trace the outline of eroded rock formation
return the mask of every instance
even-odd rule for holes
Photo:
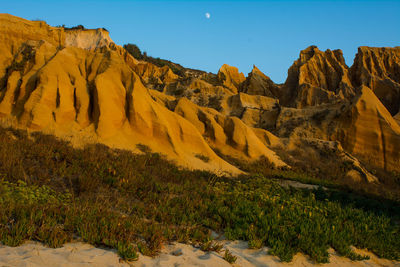
[[[400,112],[400,47],[390,48],[385,47],[381,48],[360,47],[354,61],[354,63],[350,70],[350,74],[352,79],[353,84],[357,87],[363,85],[369,87],[393,116]]]
[[[276,84],[256,67],[245,77],[237,68],[225,65],[215,74],[179,67],[179,73],[166,66],[158,67],[152,63],[135,59],[123,48],[113,43],[105,29],[89,30],[52,27],[43,22],[33,22],[2,13],[0,20],[0,116],[1,124],[54,134],[77,145],[98,142],[114,147],[128,149],[140,153],[137,144],[145,145],[186,167],[209,170],[222,174],[240,174],[241,170],[220,158],[226,156],[243,161],[254,161],[263,156],[277,167],[289,167],[274,151],[303,149],[302,145],[307,144],[322,156],[325,149],[336,151],[342,160],[351,162],[344,178],[374,182],[380,182],[363,167],[363,163],[389,171],[400,171],[400,109],[400,48],[375,48],[361,47],[351,68],[346,65],[341,50],[320,51],[315,45],[303,50],[288,72],[288,78],[284,84]]]
[[[288,77],[281,91],[280,98],[283,105],[301,108],[308,106],[312,106],[332,102],[355,95],[348,73],[348,68],[345,63],[341,50],[329,50],[322,52],[316,46],[311,46],[301,52],[299,59],[295,61],[288,71]]]

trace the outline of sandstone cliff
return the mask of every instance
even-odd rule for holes
[[[354,61],[354,63],[350,70],[350,73],[354,86],[359,86],[363,85],[369,87],[393,116],[400,112],[400,47],[390,48],[380,48],[360,47]]]
[[[351,153],[357,155],[365,161],[369,163],[387,170],[398,170],[400,165],[400,127],[390,114],[383,104],[379,100],[372,90],[364,86],[360,89],[360,93],[354,98],[353,103],[346,112],[341,115],[340,122],[337,128],[339,133],[337,137],[341,142],[344,148]]]
[[[299,108],[332,102],[355,95],[348,73],[348,68],[344,60],[343,55],[341,50],[329,50],[322,52],[316,46],[311,46],[301,52],[299,59],[295,61],[288,71],[288,77],[283,87],[280,96],[282,105],[295,107]]]
[[[8,15],[1,15],[0,31],[1,35],[0,46],[5,55],[2,59],[2,85],[0,99],[0,115],[4,124],[8,123],[14,126],[51,133],[70,140],[77,145],[93,142],[100,142],[110,146],[138,151],[136,145],[143,144],[184,166],[210,170],[219,173],[239,174],[240,171],[217,156],[193,123],[164,106],[164,102],[156,101],[142,82],[151,79],[156,79],[157,83],[165,85],[179,79],[168,67],[160,68],[150,64],[139,62],[127,55],[121,47],[115,45],[104,30],[69,30],[51,27],[43,22],[31,22]],[[230,151],[236,151],[237,156],[253,160],[262,155],[269,156],[281,166],[285,165],[276,155],[261,143],[248,127],[242,123],[226,118],[233,126],[224,128],[224,136],[230,136],[220,140],[216,147],[235,143]],[[229,70],[226,74],[226,84],[235,84],[236,78],[230,78]],[[244,136],[231,132],[240,127],[244,128]],[[242,142],[234,137],[238,135],[245,138]]]
[[[51,27],[43,22],[33,22],[2,13],[0,17],[0,115],[1,124],[54,134],[79,146],[96,142],[141,153],[136,145],[147,145],[152,151],[161,153],[178,164],[186,167],[210,170],[222,174],[238,174],[242,171],[225,161],[220,156],[248,162],[264,157],[277,167],[288,167],[275,151],[284,156],[285,151],[307,151],[325,156],[327,150],[335,152],[343,162],[353,161],[351,169],[346,169],[347,177],[363,176],[368,182],[380,182],[363,167],[363,163],[389,171],[400,171],[400,117],[400,63],[399,48],[375,48],[361,47],[351,68],[346,65],[341,50],[320,51],[315,45],[303,50],[288,71],[288,78],[284,84],[276,84],[256,67],[246,77],[234,67],[223,65],[217,74],[208,73],[179,66],[179,72],[175,73],[167,65],[160,67],[148,62],[135,59],[123,48],[112,42],[108,32],[102,29],[90,30]],[[304,160],[300,157],[293,162]]]
[[[241,91],[248,94],[255,95],[259,95],[276,98],[278,95],[280,90],[279,85],[277,85],[267,76],[263,73],[255,66],[253,66],[253,68],[246,79],[241,85]]]
[[[245,80],[245,77],[243,73],[239,73],[238,69],[235,67],[230,66],[226,64],[224,64],[219,70],[217,75],[219,80],[221,81],[224,86],[230,89],[233,93],[237,93],[241,83]]]

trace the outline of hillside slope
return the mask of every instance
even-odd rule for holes
[[[236,175],[243,172],[225,160],[232,159],[250,163],[265,157],[274,167],[284,167],[308,159],[288,157],[287,152],[300,150],[324,156],[327,149],[333,151],[338,155],[335,160],[345,163],[352,157],[351,163],[343,172],[343,177],[354,177],[354,173],[365,178],[365,182],[379,182],[364,168],[356,158],[372,167],[400,173],[400,127],[398,123],[399,106],[400,48],[359,48],[353,67],[346,66],[341,50],[321,51],[314,45],[300,52],[300,56],[289,69],[287,81],[283,84],[276,84],[256,67],[246,77],[234,67],[223,65],[217,74],[181,69],[178,75],[167,66],[159,67],[151,63],[133,58],[125,49],[113,43],[106,30],[69,29],[60,27],[52,27],[43,22],[29,21],[6,14],[0,14],[0,117],[3,125],[50,133],[67,140],[78,146],[99,142],[112,147],[126,149],[139,153],[144,145],[185,167],[208,170],[221,174]],[[284,161],[276,154],[276,150],[283,152]]]
[[[69,30],[51,27],[43,22],[31,22],[8,15],[0,15],[1,50],[4,54],[1,67],[2,75],[2,85],[0,99],[0,112],[3,122],[8,122],[15,126],[51,133],[70,140],[77,145],[93,142],[100,142],[110,146],[138,151],[136,145],[141,144],[150,147],[153,151],[163,153],[180,165],[214,171],[219,173],[238,174],[240,171],[217,156],[193,124],[187,120],[154,101],[133,68],[138,66],[137,61],[124,52],[123,48],[114,45],[105,30]],[[278,165],[285,164],[270,150],[267,154]],[[245,154],[242,147],[233,148]]]

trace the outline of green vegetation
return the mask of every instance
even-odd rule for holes
[[[349,170],[356,169],[351,161],[341,159],[340,151],[329,149],[311,149],[309,144],[304,140],[299,149],[288,151],[281,148],[274,149],[283,160],[291,166],[291,171],[279,171],[263,169],[258,162],[249,165],[252,165],[246,168],[252,171],[256,168],[258,172],[265,173],[267,171],[269,175],[282,179],[296,180],[300,182],[334,187],[349,192],[366,195],[374,198],[379,197],[400,201],[400,174],[387,172],[381,169],[377,169],[370,166],[363,161],[364,167],[379,179],[379,183],[370,183],[355,181],[346,176]]]
[[[86,28],[82,25],[76,25],[78,26],[69,27],[71,28],[66,27],[62,27],[66,30],[86,30]]]
[[[202,251],[208,252],[212,251],[219,252],[222,250],[223,247],[224,246],[214,241],[210,240],[205,242],[200,247]]]
[[[75,149],[51,136],[35,133],[28,136],[26,132],[0,128],[0,229],[0,241],[5,245],[16,246],[27,240],[38,240],[51,247],[57,247],[77,236],[90,244],[115,248],[121,257],[128,260],[135,260],[140,252],[146,255],[156,255],[164,242],[175,241],[196,245],[207,251],[221,251],[222,247],[211,239],[211,230],[225,234],[226,238],[248,240],[251,247],[269,246],[270,252],[285,261],[290,261],[295,253],[300,252],[307,254],[316,262],[328,262],[327,247],[332,247],[340,254],[356,260],[364,258],[351,251],[350,247],[367,248],[381,257],[400,260],[400,204],[396,202],[373,199],[336,190],[316,190],[284,189],[271,175],[265,174],[242,176],[235,179],[218,177],[208,172],[181,170],[157,154],[134,155],[128,151],[110,149],[102,145],[92,145],[82,149]],[[235,257],[227,251],[224,258],[232,263]],[[145,146],[138,146],[145,151]]]
[[[163,59],[158,58],[160,57],[155,58],[147,55],[146,51],[142,53],[140,49],[137,45],[128,43],[122,46],[127,50],[128,54],[129,53],[135,58],[139,60],[143,60],[153,64],[159,67],[167,66],[176,74],[182,77],[185,76],[185,68],[178,64],[174,63],[171,61]]]
[[[282,170],[278,170],[274,168],[268,159],[262,157],[258,160],[250,163],[241,161],[223,154],[219,150],[214,150],[215,153],[226,161],[251,175],[261,174],[267,177],[283,180],[292,180],[307,184],[319,185],[343,191],[352,194],[363,195],[375,200],[385,199],[400,203],[400,174],[395,172],[391,173],[380,169],[375,169],[367,165],[367,169],[379,179],[379,183],[370,183],[353,181],[346,176],[346,173],[353,168],[351,162],[344,161],[332,151],[314,151],[297,149],[290,151],[285,151],[281,148],[273,148],[283,160],[291,166],[291,169]]]
[[[143,60],[144,59],[144,55],[142,53],[140,49],[137,45],[128,43],[128,44],[123,45],[123,48],[130,54],[135,58],[139,60]]]
[[[223,259],[232,264],[233,263],[235,263],[237,259],[237,257],[233,255],[232,254],[228,249],[226,249],[224,254]]]
[[[179,64],[173,62],[169,60],[162,59],[158,57],[157,58],[147,55],[147,52],[142,52],[139,47],[135,44],[128,43],[123,46],[127,52],[133,56],[134,58],[148,62],[160,67],[168,66],[174,74],[180,76],[180,82],[184,84],[190,83],[192,77],[199,78],[215,86],[222,85],[216,74],[210,73],[196,69],[186,68]],[[210,99],[210,106],[216,108],[218,111],[219,107],[219,100],[216,96],[215,99]],[[175,90],[175,95],[182,95],[185,90],[185,87]],[[158,84],[156,79],[148,82],[151,84]]]
[[[66,27],[65,24],[61,24],[63,25],[58,25],[54,27],[61,28],[62,28],[66,31],[73,30],[83,30],[81,31],[90,30],[86,28],[82,25],[78,25],[71,27]],[[109,32],[106,28],[102,27],[104,28],[100,28],[103,30]]]

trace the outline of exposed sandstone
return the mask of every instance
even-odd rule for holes
[[[393,117],[398,123],[400,126],[400,112],[398,113]]]
[[[117,50],[106,46],[94,49],[86,47],[62,46],[52,43],[53,39],[47,40],[47,35],[40,36],[41,40],[25,41],[30,35],[24,36],[23,31],[16,34],[1,35],[4,41],[1,45],[3,50],[8,50],[12,57],[5,78],[5,90],[2,90],[0,106],[1,118],[9,120],[14,118],[18,126],[50,133],[72,140],[75,144],[82,145],[89,142],[99,142],[115,147],[136,150],[136,144],[145,144],[154,151],[163,153],[181,165],[225,173],[241,173],[236,168],[219,158],[208,145],[195,127],[185,119],[154,101],[142,83],[140,78],[129,66]],[[17,23],[25,24],[24,20],[19,21],[14,17],[2,16],[2,25]],[[28,34],[42,29],[41,23],[28,23],[29,29]],[[209,162],[205,162],[198,158],[199,153],[209,158]],[[45,29],[53,31],[52,27],[45,25]],[[65,43],[65,39],[60,38],[59,42]],[[12,31],[13,27],[1,27],[8,29]],[[55,29],[58,33],[63,31]]]
[[[288,78],[284,85],[275,84],[255,66],[247,78],[234,67],[223,65],[217,75],[181,67],[181,76],[175,74],[168,66],[160,67],[150,63],[136,60],[123,48],[113,43],[106,30],[70,30],[52,27],[43,22],[33,22],[6,15],[0,15],[0,115],[2,123],[53,134],[72,141],[76,145],[99,142],[112,146],[137,151],[136,144],[143,144],[184,166],[209,170],[220,173],[239,174],[240,170],[221,159],[214,151],[227,156],[246,161],[254,161],[263,156],[279,167],[286,165],[273,150],[279,147],[300,149],[296,140],[317,140],[320,144],[338,143],[349,158],[343,160],[353,161],[353,171],[348,173],[348,179],[376,182],[361,162],[390,171],[400,171],[399,88],[399,48],[361,48],[351,69],[347,68],[340,50],[328,50],[324,52],[313,46],[303,50],[288,72]]]
[[[110,37],[108,32],[103,29],[74,30],[68,30],[64,31],[65,33],[65,45],[66,47],[70,46],[85,49],[91,50],[96,49],[103,47],[109,47],[113,43]]]
[[[356,155],[372,165],[377,166],[390,171],[394,170],[398,171],[400,164],[400,127],[369,87],[362,86],[359,94],[354,100],[348,111],[344,112],[338,120],[340,124],[336,127],[338,132],[336,138],[341,141],[344,148],[352,154]]]
[[[218,115],[219,120],[215,127],[223,132],[211,141],[199,125],[172,111],[181,107],[175,98],[156,91],[151,93],[141,82],[156,78],[158,83],[164,86],[177,81],[179,77],[167,67],[160,68],[149,63],[137,62],[124,52],[122,48],[115,45],[102,30],[72,30],[70,36],[61,28],[53,28],[42,22],[34,23],[6,15],[1,17],[2,23],[1,31],[8,33],[2,36],[1,49],[9,52],[9,59],[5,63],[0,100],[0,115],[3,121],[13,122],[13,126],[50,133],[72,141],[76,145],[98,142],[114,147],[137,151],[136,144],[143,144],[184,166],[212,171],[222,174],[240,174],[240,170],[221,159],[210,147],[217,148],[219,143],[226,154],[234,153],[237,157],[255,160],[262,156],[270,157],[277,166],[285,166],[283,162],[257,138],[251,129],[238,119]],[[239,75],[233,75],[230,68],[221,71],[226,74],[225,84],[237,84]],[[29,41],[31,33],[42,29],[49,32]],[[200,108],[193,103],[192,109],[199,113]],[[6,26],[15,23],[21,26],[15,28]],[[220,86],[215,89],[223,91],[230,90]],[[52,36],[53,31],[60,34]],[[214,108],[209,110],[218,113]],[[203,90],[209,86],[202,86]]]
[[[400,47],[391,48],[385,47],[380,48],[364,47],[360,47],[354,61],[354,63],[350,70],[351,76],[354,86],[359,86],[364,85],[370,88],[384,105],[392,115],[396,115],[400,110]]]
[[[274,83],[270,78],[263,73],[255,66],[253,66],[253,68],[246,79],[241,85],[241,92],[252,95],[259,95],[276,98],[279,94],[279,86]]]
[[[155,86],[160,85],[162,90],[164,86],[177,81],[179,76],[173,73],[171,69],[167,66],[162,67],[158,67],[151,63],[145,62],[140,62],[140,63],[133,65],[132,68],[142,79],[146,85],[150,85]],[[158,88],[153,88],[156,89]]]
[[[267,129],[274,128],[278,116],[280,111],[279,101],[277,99],[263,96],[261,95],[249,95],[244,93],[240,93],[227,98],[227,105],[229,108],[229,113],[227,108],[225,109],[225,113],[240,118],[243,122],[252,127]]]
[[[213,109],[201,107],[197,106],[185,98],[181,98],[176,107],[175,112],[191,122],[197,128],[214,150],[218,150],[222,154],[239,159],[252,161],[258,159],[262,156],[266,157],[272,163],[279,168],[287,165],[272,151],[268,147],[270,143],[277,142],[272,134],[264,133],[265,135],[259,132],[258,134],[261,138],[260,140],[254,130],[235,117],[224,116]]]
[[[282,108],[277,120],[275,133],[280,137],[297,138],[315,138],[323,140],[334,140],[339,141],[345,150],[351,154],[361,159],[370,165],[375,166],[390,171],[399,171],[400,143],[400,128],[398,124],[371,90],[366,87],[358,88],[359,93],[348,102],[328,105],[323,105],[301,109],[289,108]]]
[[[295,61],[288,71],[288,77],[281,91],[280,97],[282,105],[300,108],[308,106],[312,106],[336,101],[341,99],[350,97],[356,95],[348,75],[348,68],[345,63],[341,50],[326,50],[324,53],[314,46],[311,46],[306,49],[301,51],[299,59]]]
[[[237,93],[241,83],[245,81],[245,77],[243,73],[239,73],[238,69],[235,67],[230,66],[226,64],[224,64],[219,70],[217,76],[224,86],[230,89],[233,93]]]

